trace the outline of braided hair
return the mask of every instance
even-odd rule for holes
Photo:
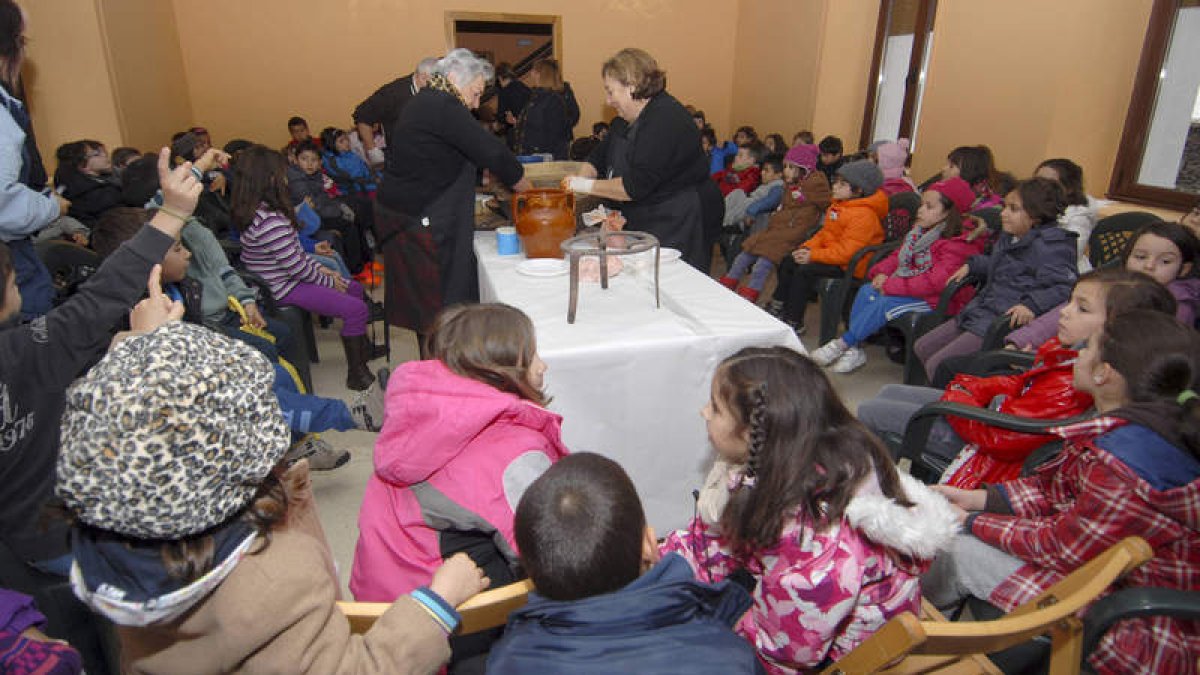
[[[911,506],[900,485],[894,464],[885,448],[846,408],[819,367],[807,358],[785,347],[743,349],[720,364],[714,377],[714,393],[732,413],[749,440],[745,472],[748,478],[732,491],[720,519],[720,529],[735,556],[745,559],[778,542],[786,520],[798,516],[807,519],[819,530],[838,522],[858,485],[873,475],[884,494],[903,506]]]

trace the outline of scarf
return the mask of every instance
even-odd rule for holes
[[[469,107],[457,87],[456,88],[444,74],[434,74],[425,87],[451,94],[461,103],[466,107]]]
[[[907,235],[898,255],[898,265],[895,275],[906,278],[926,273],[932,266],[932,258],[929,250],[932,244],[940,238],[945,228],[944,222],[926,230],[914,226]]]

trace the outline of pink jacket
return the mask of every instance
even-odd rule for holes
[[[882,495],[874,478],[864,482],[849,503],[841,521],[822,531],[815,531],[811,519],[794,509],[794,517],[786,521],[778,544],[758,552],[745,566],[758,582],[753,594],[754,604],[734,629],[758,649],[768,672],[777,675],[808,671],[827,659],[837,660],[875,632],[892,617],[905,611],[920,612],[919,576],[940,550],[948,546],[959,528],[947,500],[907,475],[901,475],[903,490],[915,507],[904,508]],[[687,529],[671,533],[661,547],[663,553],[678,552],[692,565],[699,580],[712,583],[723,579],[742,565],[729,552],[718,526],[706,524],[697,517]]]
[[[972,241],[968,241],[967,237],[971,230],[965,230],[956,237],[935,241],[930,248],[932,267],[925,273],[910,277],[900,277],[894,275],[898,265],[899,248],[869,270],[866,279],[870,280],[879,274],[889,275],[882,288],[884,295],[902,297],[915,297],[924,300],[931,308],[935,308],[950,276],[964,264],[970,256],[983,253],[988,237],[985,232]],[[950,303],[949,314],[956,314],[973,297],[974,289],[968,286],[957,293]]]
[[[351,592],[358,601],[390,601],[428,582],[434,570],[442,561],[440,530],[473,530],[488,533],[510,563],[516,563],[517,551],[513,536],[513,513],[524,490],[551,464],[569,453],[560,438],[561,417],[535,404],[475,380],[455,375],[440,360],[405,362],[392,374],[387,391],[385,422],[374,451],[375,471],[368,483],[359,517],[359,534],[350,583]]]

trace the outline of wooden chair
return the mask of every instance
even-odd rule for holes
[[[997,620],[949,622],[927,602],[923,603],[921,620],[908,611],[895,617],[855,649],[822,672],[826,675],[945,673],[1001,673],[984,655],[1012,647],[1044,633],[1051,636],[1050,675],[1079,674],[1083,644],[1083,622],[1075,615],[1091,603],[1115,581],[1153,556],[1149,543],[1139,537],[1130,537],[1121,541],[1038,596]]]
[[[456,608],[462,617],[462,621],[456,633],[462,635],[474,633],[504,625],[510,613],[526,604],[529,592],[534,589],[532,581],[524,580],[478,593]],[[357,634],[365,633],[384,612],[391,607],[392,603],[378,602],[339,602],[338,605],[350,622],[351,632]]]

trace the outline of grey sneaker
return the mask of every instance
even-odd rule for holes
[[[835,338],[813,351],[810,355],[811,360],[819,366],[826,367],[835,362],[847,349],[846,345],[839,338]]]
[[[374,432],[378,432],[382,428],[385,416],[384,389],[378,378],[366,390],[356,393],[349,407],[351,415],[355,422],[358,429]],[[386,379],[387,369],[381,369],[380,373]]]
[[[836,373],[843,374],[847,374],[852,372],[865,365],[867,358],[864,350],[858,347],[851,347],[844,352],[831,366],[831,370]]]
[[[285,456],[288,463],[293,463],[302,459],[307,459],[311,470],[322,471],[336,469],[350,460],[350,452],[336,449],[326,441],[315,435],[309,434],[291,448]]]

